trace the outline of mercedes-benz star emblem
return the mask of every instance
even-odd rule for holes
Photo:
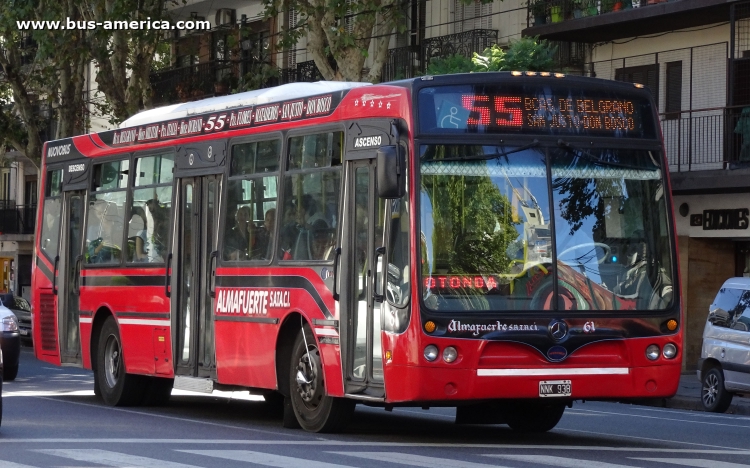
[[[554,340],[559,342],[567,335],[568,331],[568,327],[566,323],[562,321],[558,320],[554,320],[549,324],[548,330],[550,337]]]

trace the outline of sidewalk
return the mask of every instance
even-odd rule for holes
[[[683,373],[681,377],[679,387],[676,395],[672,398],[643,400],[636,403],[641,405],[690,410],[705,411],[701,402],[701,383],[697,378],[695,371],[688,373]],[[750,398],[735,395],[732,400],[732,404],[726,412],[727,414],[750,415]]]

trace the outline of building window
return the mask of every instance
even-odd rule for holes
[[[666,66],[665,109],[665,119],[679,119],[682,108],[681,102],[682,94],[682,61],[676,61],[674,62],[668,62]]]
[[[658,96],[659,85],[658,87],[659,67],[658,63],[657,64],[649,65],[629,67],[620,68],[615,70],[615,80],[643,84],[650,90],[658,107],[659,103]]]

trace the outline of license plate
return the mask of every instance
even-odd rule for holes
[[[551,381],[539,381],[539,397],[567,397],[572,395],[572,384],[570,380],[555,380]]]
[[[24,329],[19,329],[20,336],[21,335],[28,335],[28,330]]]

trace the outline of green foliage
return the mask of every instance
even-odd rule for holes
[[[506,52],[504,70],[531,71],[548,71],[552,70],[555,64],[554,57],[556,50],[556,46],[552,46],[545,40],[540,40],[537,38],[527,37],[511,42],[510,46]]]
[[[243,76],[239,79],[236,87],[231,91],[234,93],[254,90],[262,88],[269,85],[268,84],[271,80],[279,77],[279,69],[276,67],[268,63],[261,63],[254,66]]]
[[[554,55],[557,47],[551,45],[545,40],[539,40],[535,38],[522,38],[511,42],[508,48],[504,49],[495,44],[480,53],[474,53],[471,59],[465,57],[459,54],[455,54],[444,58],[433,58],[427,69],[427,73],[433,75],[468,72],[509,71],[550,71],[555,67]]]
[[[470,72],[475,71],[475,67],[471,59],[459,54],[455,54],[442,58],[433,58],[427,68],[426,72],[430,75],[438,75]]]

